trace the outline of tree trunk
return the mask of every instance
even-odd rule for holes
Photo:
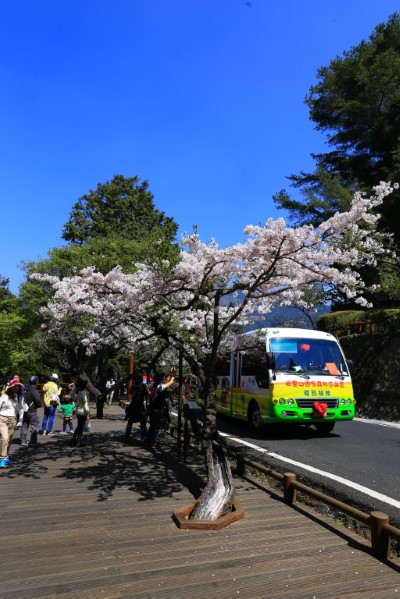
[[[97,397],[101,395],[101,393],[93,384],[91,380],[88,375],[84,372],[79,373],[79,377],[87,382],[87,389],[90,393],[94,395],[97,400]]]
[[[223,516],[231,511],[234,491],[233,483],[230,465],[225,454],[216,425],[216,416],[214,395],[213,390],[210,390],[207,398],[203,434],[203,450],[205,454],[208,479],[207,484],[194,509],[191,515],[191,519],[204,520],[215,520]]]

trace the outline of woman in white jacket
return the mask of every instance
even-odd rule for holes
[[[5,391],[0,398],[0,468],[6,467],[11,461],[8,455],[9,446],[16,426],[23,414],[23,409],[21,389],[21,384],[18,376],[14,376],[8,383]]]

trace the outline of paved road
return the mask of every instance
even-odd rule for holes
[[[346,502],[354,503],[365,511],[378,510],[388,514],[392,523],[400,527],[400,425],[393,427],[384,425],[375,421],[357,420],[350,422],[337,423],[333,432],[323,437],[318,436],[312,427],[275,428],[267,428],[261,434],[253,431],[245,424],[232,419],[218,416],[218,427],[222,433],[236,437],[256,448],[247,447],[254,458],[281,471],[293,471],[305,482],[314,486],[314,482],[326,492]]]

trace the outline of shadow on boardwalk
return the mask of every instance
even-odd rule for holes
[[[180,531],[172,521],[171,514],[196,498],[205,482],[203,458],[190,449],[187,465],[177,460],[175,442],[167,437],[165,450],[156,454],[144,450],[133,442],[130,447],[122,444],[124,426],[120,408],[112,406],[104,420],[93,422],[94,432],[84,436],[85,445],[77,449],[68,448],[69,436],[40,437],[38,448],[20,448],[16,439],[12,446],[13,466],[0,473],[1,534],[4,548],[0,573],[0,599],[47,599],[58,597],[73,599],[122,598],[147,599],[229,599],[233,597],[317,599],[332,598],[372,599],[398,597],[400,592],[399,568],[393,564],[380,562],[370,555],[368,546],[361,538],[302,507],[289,508],[272,492],[266,494],[241,478],[235,478],[237,495],[246,513],[245,518],[220,531]]]
[[[68,448],[69,437],[56,436],[41,443],[34,451],[30,448],[21,448],[18,452],[18,458],[14,460],[13,468],[7,471],[9,478],[32,479],[40,481],[41,477],[46,475],[51,467],[51,461],[60,466],[60,459],[64,462],[69,458],[55,477],[84,484],[91,491],[96,491],[98,501],[104,501],[110,498],[120,489],[132,491],[139,496],[139,501],[145,501],[163,497],[168,497],[186,487],[194,497],[198,497],[204,482],[204,472],[202,477],[197,474],[193,466],[201,470],[202,458],[195,454],[191,457],[191,465],[187,466],[177,459],[176,449],[170,442],[162,452],[153,453],[141,449],[139,443],[134,440],[128,448],[121,444],[121,435],[113,432],[87,434],[81,447],[74,449]]]

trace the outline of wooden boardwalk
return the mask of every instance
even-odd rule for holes
[[[13,466],[0,472],[1,554],[0,599],[90,598],[179,599],[286,598],[305,599],[342,598],[377,599],[400,598],[400,569],[396,564],[380,562],[372,556],[362,538],[303,508],[289,508],[273,493],[265,493],[240,478],[235,479],[238,497],[246,513],[245,518],[217,532],[178,530],[170,515],[190,502],[204,483],[203,461],[194,450],[189,450],[186,465],[176,459],[176,442],[168,437],[163,451],[155,455],[134,445],[127,447],[122,444],[122,409],[112,406],[101,421],[93,421],[93,432],[86,435],[84,447],[72,450],[68,446],[69,436],[40,437],[39,447],[21,448],[16,434],[12,447]]]

